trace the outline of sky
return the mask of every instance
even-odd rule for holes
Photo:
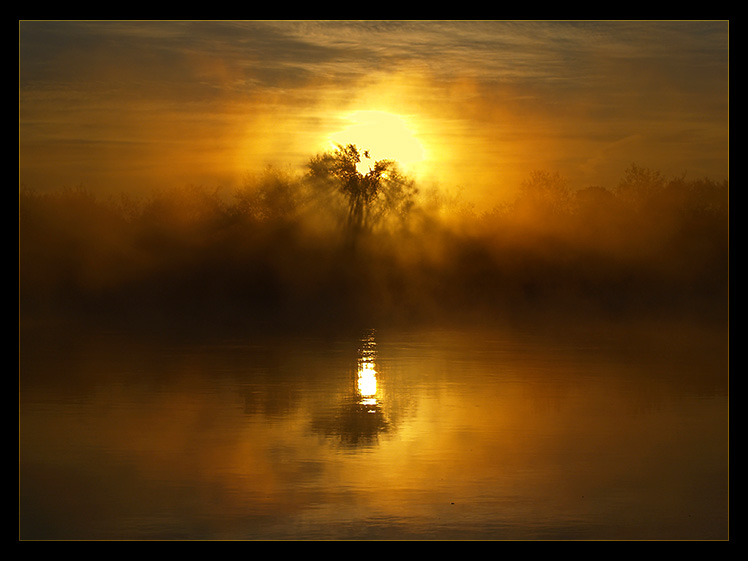
[[[534,171],[557,171],[577,187],[597,185],[613,188],[630,164],[656,169],[669,176],[729,178],[729,21],[710,21],[118,21],[19,21],[19,183],[38,190],[81,185],[95,192],[143,192],[164,187],[195,185],[235,189],[268,166],[300,170],[312,156],[351,141],[370,151],[373,159],[393,158],[415,179],[456,193],[480,206],[504,200]]]

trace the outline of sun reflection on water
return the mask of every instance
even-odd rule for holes
[[[384,403],[382,380],[377,365],[377,352],[374,331],[370,330],[358,342],[357,358],[347,369],[349,384],[340,401],[324,414],[319,416],[312,421],[312,431],[326,435],[334,443],[347,451],[370,449],[378,444],[380,435],[391,431],[393,427],[387,415]]]
[[[375,362],[376,356],[376,345],[373,332],[369,332],[367,336],[362,340],[362,345],[359,351],[359,355],[357,369],[357,391],[358,403],[366,408],[367,413],[375,413],[378,404],[377,391],[377,374]]]

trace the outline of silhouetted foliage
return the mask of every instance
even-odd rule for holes
[[[344,196],[347,206],[346,231],[350,241],[354,242],[362,233],[366,233],[392,219],[401,224],[406,221],[413,204],[413,198],[417,191],[414,182],[403,175],[399,170],[395,162],[390,160],[378,160],[365,174],[358,171],[357,166],[363,157],[369,159],[367,150],[362,152],[353,144],[338,146],[336,150],[312,158],[308,166],[309,176],[313,182],[330,186]]]
[[[519,188],[517,200],[480,214],[459,198],[417,190],[414,182],[404,177],[390,161],[374,162],[366,174],[355,168],[367,155],[350,146],[312,158],[304,175],[270,168],[230,194],[203,187],[164,190],[140,199],[101,200],[83,188],[41,193],[26,189],[19,191],[19,294],[21,319],[57,318],[119,322],[153,326],[218,326],[323,325],[451,319],[494,321],[563,311],[564,317],[666,313],[725,319],[729,276],[729,184],[706,179],[666,178],[657,172],[632,166],[612,190],[599,186],[574,189],[558,173],[536,172]],[[344,241],[357,242],[355,254],[344,250]]]
[[[656,196],[664,189],[666,180],[664,176],[658,171],[645,168],[633,164],[624,171],[624,177],[616,187],[616,194],[623,201],[637,208],[638,208],[648,200]]]
[[[268,167],[260,177],[249,177],[242,188],[235,193],[235,211],[240,215],[261,222],[286,221],[296,219],[300,208],[304,202],[300,186],[291,176],[274,167]]]
[[[534,171],[528,180],[523,181],[520,187],[520,195],[517,201],[517,211],[530,213],[535,217],[539,214],[549,217],[569,212],[571,201],[571,193],[568,185],[568,181],[557,172]]]

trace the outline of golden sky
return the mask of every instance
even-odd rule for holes
[[[166,186],[199,185],[232,188],[266,165],[298,167],[336,142],[354,142],[377,158],[397,158],[411,175],[456,191],[478,204],[502,199],[534,170],[558,171],[578,186],[614,186],[631,163],[668,174],[719,179],[728,178],[729,23],[725,21],[416,21],[19,21],[19,177],[21,184],[38,189],[82,185],[96,191],[122,190],[136,192]]]

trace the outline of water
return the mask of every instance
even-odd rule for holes
[[[22,337],[20,368],[20,455],[19,534],[22,539],[396,540],[637,539],[728,539],[728,398],[726,345],[723,336],[655,327],[645,333],[592,329],[541,335],[530,331],[433,330],[413,331],[367,330],[352,336],[239,337],[215,341],[153,341],[113,334]]]

